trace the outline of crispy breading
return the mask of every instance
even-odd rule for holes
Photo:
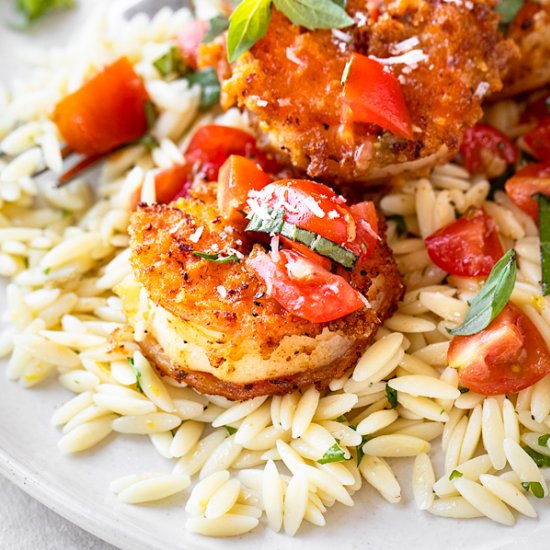
[[[538,88],[550,82],[550,3],[525,2],[508,29],[507,36],[515,41],[520,51],[520,58],[512,62],[511,67],[504,81],[504,87],[498,97],[511,97],[520,93]]]
[[[235,104],[248,111],[260,144],[276,154],[279,159],[307,172],[310,177],[331,183],[354,180],[371,180],[409,170],[417,171],[446,160],[457,151],[465,131],[481,117],[481,101],[487,94],[501,89],[501,73],[516,53],[516,46],[500,37],[497,28],[499,18],[489,1],[395,0],[381,2],[382,14],[376,19],[368,17],[367,0],[349,0],[347,10],[358,24],[342,31],[321,30],[310,32],[291,24],[285,16],[274,10],[267,35],[231,66],[226,65],[223,40],[202,49],[202,64],[218,63],[218,71],[223,80],[223,104],[226,108]],[[391,65],[401,84],[413,124],[414,140],[400,139],[372,124],[342,124],[342,73],[352,51],[378,58],[391,58],[405,54],[404,62]],[[407,63],[407,51],[413,51],[422,58],[417,62]]]
[[[141,345],[143,350],[163,373],[179,381],[184,381],[206,393],[222,394],[233,399],[243,399],[256,395],[285,393],[299,387],[313,383],[324,384],[353,365],[372,339],[378,327],[394,310],[403,293],[403,284],[389,248],[382,240],[372,255],[351,273],[342,269],[338,272],[367,297],[371,306],[340,319],[326,323],[312,323],[292,315],[267,295],[265,285],[247,264],[246,258],[258,249],[244,230],[245,225],[229,225],[218,216],[217,207],[211,202],[192,198],[179,200],[177,205],[141,205],[132,216],[130,228],[132,254],[131,261],[135,277],[146,291],[151,303],[148,313],[151,325]],[[197,251],[226,257],[232,254],[242,255],[242,261],[219,264],[194,255]],[[179,335],[169,339],[159,328],[159,321]],[[126,307],[130,320],[135,323],[138,315],[127,302]]]

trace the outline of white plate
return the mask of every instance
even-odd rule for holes
[[[231,539],[207,539],[187,533],[184,528],[185,515],[182,496],[161,505],[134,507],[119,503],[108,491],[109,481],[122,475],[146,471],[169,472],[172,464],[157,454],[146,437],[112,436],[93,451],[69,458],[56,450],[60,432],[49,421],[54,409],[72,395],[53,380],[29,391],[10,381],[0,372],[0,472],[43,503],[76,524],[115,545],[128,550],[197,548],[214,550],[236,548],[244,550],[289,549],[299,546],[300,550],[349,549],[399,549],[448,550],[461,549],[476,550],[525,548],[536,550],[550,547],[550,505],[548,501],[535,503],[542,516],[538,520],[520,519],[514,528],[501,527],[485,519],[464,521],[448,520],[433,517],[416,509],[410,492],[411,461],[394,461],[404,493],[403,504],[389,505],[372,489],[365,487],[354,497],[355,507],[334,506],[326,516],[326,528],[315,528],[306,523],[301,529],[297,539],[275,534],[261,527],[248,536]],[[90,14],[92,9],[105,0],[80,0],[78,11],[43,23],[28,34],[16,35],[0,30],[0,67],[4,79],[21,69],[22,46],[29,43],[44,45],[66,43],[68,33]],[[0,282],[0,313],[5,309],[4,284]],[[6,1],[0,4],[0,26],[6,19]]]

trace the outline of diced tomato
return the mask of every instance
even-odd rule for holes
[[[496,177],[504,173],[507,165],[515,164],[519,158],[518,150],[508,137],[499,130],[491,126],[484,124],[477,124],[466,131],[460,150],[464,160],[464,164],[467,170],[472,174],[485,174],[490,178]]]
[[[193,182],[193,176],[191,166],[186,162],[181,164],[177,164],[167,169],[162,171],[156,175],[155,180],[156,198],[158,203],[167,204],[181,197],[186,196]]]
[[[547,117],[550,117],[550,95],[545,95],[532,102],[528,103],[520,118],[520,123],[528,123],[534,121],[540,121]]]
[[[537,193],[541,193],[550,196],[550,163],[545,164],[531,164],[520,170],[510,179],[505,183],[505,191],[513,202],[536,221],[538,221],[538,205],[536,200],[532,196]]]
[[[542,161],[550,162],[550,117],[547,117],[534,129],[527,133],[523,138],[523,139],[529,150],[536,158]]]
[[[222,165],[230,155],[239,155],[257,161],[264,170],[269,172],[272,166],[266,156],[258,150],[255,139],[251,134],[235,128],[218,125],[205,125],[197,130],[193,136],[188,146],[185,157],[192,165],[199,166],[207,180],[216,181],[218,177],[218,172]]]
[[[509,303],[504,309],[490,324],[487,328],[472,336],[455,336],[451,341],[448,353],[448,360],[451,367],[458,368],[461,384],[471,390],[484,395],[497,395],[517,392],[534,384],[550,373],[550,353],[544,339],[529,318],[515,304]]]
[[[231,155],[224,163],[219,171],[217,196],[219,209],[223,217],[227,219],[231,219],[239,215],[237,211],[242,210],[246,203],[249,190],[259,190],[270,183],[270,178],[255,162],[239,155]]]
[[[411,120],[401,87],[391,68],[360,54],[352,53],[351,66],[344,88],[343,102],[352,109],[352,121],[376,124],[397,136],[408,139],[413,139]]]
[[[80,89],[61,100],[57,105],[52,117],[68,146],[74,151],[87,156],[100,155],[138,139],[146,133],[148,128],[145,105],[150,99],[141,79],[135,72],[130,62],[126,57],[122,57],[86,83]]]
[[[365,258],[372,253],[378,240],[376,214],[374,206],[367,206],[363,203],[355,208],[355,212],[346,204],[345,200],[325,185],[306,180],[296,180],[290,179],[278,181],[268,185],[258,192],[251,194],[252,199],[249,204],[256,202],[260,207],[285,210],[285,221],[298,227],[312,232],[334,242],[352,252],[357,256]]]
[[[473,209],[468,210],[463,216],[454,222],[440,229],[425,239],[428,254],[435,265],[453,275],[469,277],[486,276],[503,254],[502,246],[499,240],[496,223],[483,209]]]
[[[199,47],[208,31],[208,21],[196,20],[189,24],[177,34],[176,39],[185,61],[187,65],[196,70],[198,68],[197,63],[197,59]]]
[[[365,307],[359,293],[342,277],[332,273],[319,265],[312,262],[297,252],[289,250],[282,250],[269,254],[261,253],[247,260],[249,264],[266,286],[268,295],[272,296],[286,310],[299,317],[314,323],[328,322],[345,316]]]

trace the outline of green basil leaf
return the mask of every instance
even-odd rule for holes
[[[24,19],[23,23],[28,24],[41,18],[48,12],[56,9],[71,8],[75,5],[75,0],[16,0],[16,9],[20,12]]]
[[[453,479],[463,477],[463,473],[457,470],[453,470],[449,476],[449,480],[451,480],[452,482]]]
[[[543,446],[548,446],[548,442],[550,439],[550,434],[546,434],[538,437],[538,445]]]
[[[387,217],[388,220],[392,220],[396,223],[396,227],[397,235],[401,236],[407,233],[407,228],[405,220],[403,216],[402,215],[394,214],[396,215],[391,215]]]
[[[201,89],[200,106],[201,110],[205,110],[218,103],[220,99],[221,87],[216,71],[212,66],[201,71],[195,72],[190,74],[185,77],[191,86],[198,84]]]
[[[212,41],[218,36],[228,29],[229,25],[229,21],[226,17],[220,16],[216,16],[208,21],[208,28],[206,33],[203,38],[202,43],[207,43]]]
[[[386,382],[386,389],[385,387],[386,395],[387,399],[392,409],[397,407],[398,403],[398,391],[392,388]]]
[[[293,24],[302,26],[310,30],[333,28],[341,28],[353,25],[354,21],[339,4],[329,0],[273,0],[275,7],[286,15],[290,19]]]
[[[544,498],[544,490],[542,484],[539,482],[522,482],[522,486],[526,491],[530,490],[533,495],[537,498],[541,499]]]
[[[369,435],[364,435],[360,444],[356,447],[357,453],[357,465],[359,466],[364,456],[363,446],[374,437]]]
[[[550,456],[548,456],[541,454],[527,446],[522,446],[523,450],[532,458],[539,468],[546,468],[550,467]]]
[[[523,5],[525,0],[500,0],[495,8],[496,11],[501,14],[501,19],[502,23],[507,24],[511,23]]]
[[[232,14],[229,21],[229,28],[227,42],[227,49],[228,59],[231,64],[234,61],[241,55],[247,51],[260,39],[264,37],[267,32],[271,16],[271,12],[272,0],[243,0]]]
[[[216,253],[213,254],[200,252],[192,252],[193,255],[214,263],[221,264],[226,264],[232,262],[238,263],[240,262],[239,258],[235,255],[231,255],[226,257],[220,257],[220,254]]]
[[[227,431],[230,436],[236,433],[237,432],[237,428],[231,427],[233,426],[225,425],[224,427]]]
[[[486,328],[491,322],[503,309],[508,302],[513,290],[516,278],[517,267],[516,264],[516,253],[514,249],[510,249],[494,266],[485,284],[478,295],[473,299],[465,321],[457,328],[448,332],[453,335],[459,335],[463,336],[475,334]]]
[[[350,460],[346,458],[344,450],[336,443],[326,451],[322,458],[316,461],[320,464],[326,464]]]
[[[542,274],[541,286],[543,295],[545,296],[550,295],[550,197],[541,193],[537,193],[534,197],[538,201],[539,216],[540,250]]]
[[[347,0],[331,0],[333,3],[339,6],[344,9],[346,9],[345,8],[347,4]]]
[[[279,234],[283,228],[285,211],[282,209],[275,209],[273,210],[269,210],[269,218],[265,218],[256,213],[252,213],[249,217],[249,222],[244,231],[254,231],[271,234],[272,235]]]
[[[180,51],[178,47],[171,47],[168,52],[154,61],[153,65],[164,78],[171,75],[183,76],[189,71],[184,61]]]
[[[146,101],[144,104],[145,115],[147,126],[148,132],[154,127],[156,120],[157,116],[157,112],[154,103],[150,101]]]

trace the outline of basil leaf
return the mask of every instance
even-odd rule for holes
[[[502,23],[507,24],[511,23],[523,5],[525,0],[500,0],[495,8],[496,11],[501,15],[501,19]]]
[[[187,67],[184,61],[180,51],[177,47],[171,47],[168,52],[154,61],[153,65],[158,71],[163,78],[174,74],[180,76],[185,75],[188,71]]]
[[[345,453],[343,449],[336,443],[326,451],[322,458],[316,461],[320,464],[326,464],[350,460],[345,457]]]
[[[392,409],[397,407],[398,403],[398,399],[397,398],[398,394],[397,390],[396,390],[392,388],[386,382],[386,389],[385,387],[386,395],[387,399]]]
[[[16,0],[16,8],[22,15],[24,19],[23,23],[28,24],[44,16],[49,11],[64,8],[72,8],[75,4],[75,0]]]
[[[550,438],[550,434],[546,434],[538,437],[538,445],[543,446],[548,446],[548,442]]]
[[[357,453],[357,466],[359,466],[363,459],[365,454],[363,450],[363,445],[372,439],[373,439],[373,436],[368,435],[364,435],[360,444],[356,447]]]
[[[528,491],[530,490],[533,495],[537,498],[541,499],[544,498],[544,490],[540,482],[524,482],[520,485],[527,491]]]
[[[228,29],[229,25],[229,21],[226,17],[220,16],[216,16],[208,21],[208,28],[206,33],[203,38],[202,43],[207,43],[212,41],[218,36]]]
[[[220,254],[216,253],[212,254],[200,252],[192,252],[193,255],[217,264],[226,264],[232,262],[238,263],[240,262],[239,258],[235,255],[231,255],[226,257],[220,257]]]
[[[224,426],[224,427],[227,431],[230,436],[236,433],[237,431],[237,429],[231,426],[227,425]]]
[[[538,193],[533,197],[537,200],[539,208],[539,221],[540,243],[540,250],[542,274],[541,286],[543,295],[545,296],[550,295],[550,197],[541,193]]]
[[[394,215],[387,216],[387,219],[390,220],[394,221],[396,223],[396,227],[397,235],[400,236],[407,233],[407,228],[405,220],[403,216],[401,215],[396,214]]]
[[[227,47],[228,61],[231,63],[248,50],[260,39],[264,37],[267,32],[271,16],[271,10],[272,0],[243,0],[232,14],[229,20],[229,28],[227,42]]]
[[[127,359],[133,370],[135,374],[136,378],[136,386],[139,392],[143,394],[144,393],[143,389],[141,385],[141,379],[142,375],[140,371],[135,366],[133,358],[129,357]]]
[[[186,78],[190,86],[197,84],[201,87],[200,107],[202,110],[206,110],[219,102],[220,98],[221,88],[219,80],[215,70],[212,66],[201,71],[192,73],[186,76]]]
[[[273,0],[275,7],[286,15],[290,19],[293,24],[302,26],[310,30],[333,28],[341,28],[353,25],[354,21],[340,5],[330,0]]]
[[[457,470],[453,470],[449,476],[449,480],[451,480],[452,482],[453,479],[463,477],[463,473]]]
[[[347,4],[347,0],[331,0],[333,3],[345,9],[345,8]]]
[[[284,209],[269,210],[269,218],[267,219],[253,212],[249,217],[250,221],[244,231],[254,231],[268,233],[272,235],[280,233],[283,227],[284,221],[284,216],[285,212]]]
[[[516,253],[514,249],[510,249],[494,266],[485,284],[477,296],[473,299],[465,321],[458,328],[448,331],[453,335],[458,335],[463,336],[475,334],[486,328],[491,322],[503,309],[509,300],[515,284],[517,268],[516,263]]]
[[[150,101],[146,101],[144,104],[145,115],[148,132],[154,127],[156,121],[157,115],[156,109],[154,104]]]
[[[532,458],[539,468],[546,468],[550,467],[550,456],[548,456],[541,454],[527,446],[522,446],[523,450]]]

